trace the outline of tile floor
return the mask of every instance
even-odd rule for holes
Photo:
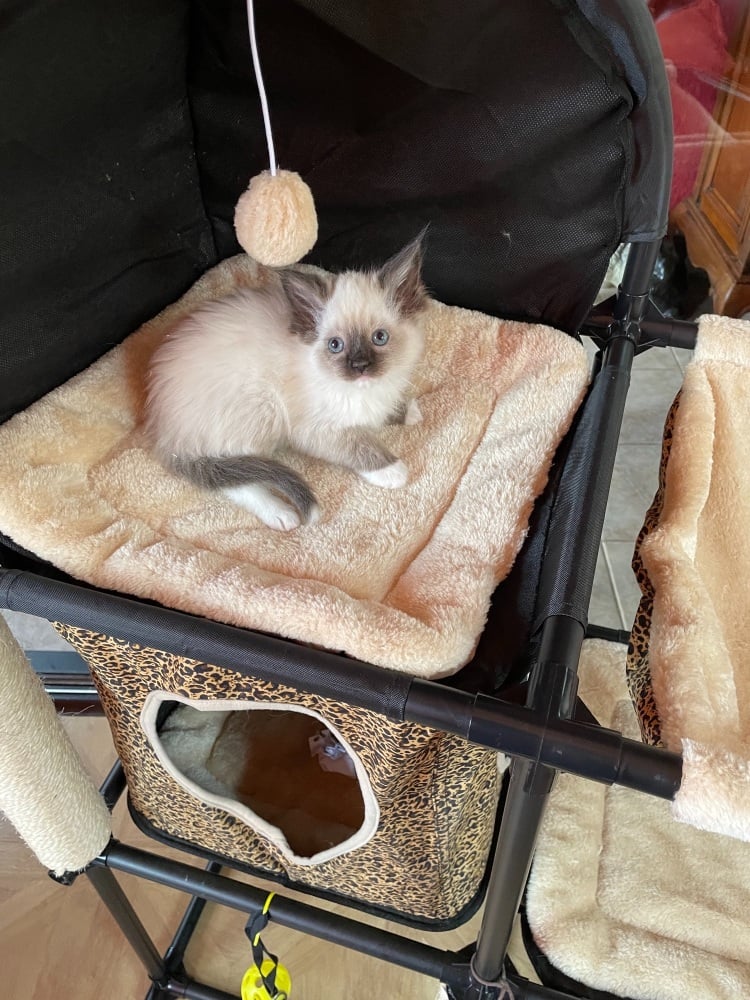
[[[652,349],[636,358],[614,473],[589,619],[596,624],[629,630],[637,607],[640,595],[630,567],[634,543],[656,489],[663,424],[668,409],[681,384],[683,370],[690,357],[690,352],[671,349]],[[64,649],[69,647],[46,622],[24,615],[8,612],[7,616],[22,645],[28,649]]]
[[[590,611],[590,622],[630,631],[640,598],[640,592],[630,566],[635,541],[657,488],[663,426],[668,410],[681,385],[685,365],[689,362],[692,351],[656,348],[639,355],[635,361],[614,471]]]

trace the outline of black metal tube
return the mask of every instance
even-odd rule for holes
[[[47,694],[53,701],[57,711],[69,714],[103,715],[103,710],[97,690],[89,674],[39,673],[40,679]]]
[[[568,993],[564,993],[548,987],[534,983],[522,977],[512,974],[507,977],[507,981],[513,991],[513,1000],[576,1000]]]
[[[340,655],[257,632],[252,632],[91,588],[18,570],[0,568],[0,607],[45,617],[199,661],[213,663],[277,683],[288,684],[293,676],[296,688],[378,712],[395,721],[403,721],[403,706],[412,679],[409,675],[352,659],[347,660],[344,671]]]
[[[276,895],[271,904],[269,911],[272,920],[287,927],[395,964],[426,976],[442,980],[443,971],[459,958],[453,953],[431,947],[400,935],[363,924],[355,920]],[[183,863],[159,856],[113,841],[101,857],[93,862],[92,871],[102,866],[134,875],[249,914],[262,908],[269,893],[221,875],[213,874]]]
[[[413,722],[442,731],[453,733],[468,738],[476,699],[476,695],[450,688],[446,685],[438,684],[418,678],[414,678],[406,702],[404,712],[404,720]],[[512,714],[517,710],[517,706],[507,706],[509,713]]]
[[[183,979],[170,977],[164,987],[153,984],[144,1000],[171,1000],[175,997],[184,998],[188,1000],[240,1000],[239,994],[230,994],[223,990],[196,981],[190,978]]]
[[[654,748],[638,742],[623,739],[620,758],[617,769],[617,777],[613,783],[633,789],[642,790],[647,787],[651,795],[672,801],[680,787],[682,774],[682,759],[680,755],[663,749],[656,756],[651,752]]]
[[[97,618],[100,608],[110,608],[110,600],[116,603],[119,628],[113,633],[140,643],[153,641],[156,648],[196,656],[193,640],[198,633],[203,643],[202,651],[218,654],[208,662],[219,662],[228,667],[246,670],[251,667],[256,675],[268,679],[294,676],[297,687],[379,712],[388,718],[406,720],[455,733],[487,748],[542,761],[594,780],[617,781],[617,768],[600,775],[597,761],[581,761],[580,748],[620,761],[620,736],[570,722],[554,734],[554,744],[542,747],[548,727],[547,720],[524,708],[485,696],[474,697],[444,684],[422,680],[354,661],[346,661],[350,671],[342,672],[339,657],[310,650],[257,634],[250,636],[237,629],[101,593],[15,571],[0,571],[0,604],[19,611],[33,604],[36,590],[49,584],[55,588],[48,600],[64,599],[72,604],[77,623],[103,630],[106,625]],[[681,772],[680,759],[675,755],[659,758],[658,765],[666,769],[675,792],[679,785]],[[647,775],[633,778],[628,787],[670,798],[661,782],[657,791],[651,791]],[[316,653],[315,669],[308,671],[301,666],[309,652]],[[259,644],[258,662],[248,662],[257,652],[250,642]],[[651,747],[649,752],[663,755],[667,753]],[[126,618],[132,606],[135,621]],[[215,638],[216,648],[205,649]],[[189,639],[179,638],[186,629]]]
[[[120,760],[118,759],[114,764],[99,789],[111,812],[126,788],[126,777]]]
[[[649,345],[655,347],[673,347],[693,350],[696,344],[698,328],[697,323],[689,321],[678,320],[667,318],[650,318],[646,317],[640,320],[641,335],[639,346]],[[591,314],[584,324],[582,332],[605,330],[612,325],[612,317],[607,314]]]
[[[183,997],[187,1000],[239,1000],[238,994],[230,994],[222,990],[191,980],[187,980],[184,984],[178,980],[170,980],[167,987],[168,991],[175,996],[179,997]]]
[[[638,298],[648,295],[652,283],[655,265],[661,245],[661,240],[642,242],[634,242],[629,245],[628,255],[619,292],[619,297],[631,297]]]
[[[204,898],[194,896],[190,900],[176,932],[168,948],[164,958],[167,970],[172,973],[182,965],[185,953],[200,918],[205,908],[206,902]],[[206,867],[206,871],[217,875],[221,870],[221,863],[211,860]]]
[[[97,893],[107,907],[144,967],[150,979],[156,983],[164,982],[165,965],[153,942],[114,875],[110,870],[93,863],[85,873]]]
[[[582,644],[585,637],[585,630],[583,625],[573,618],[565,616],[555,616],[546,620],[542,629],[537,659],[540,663],[551,662],[563,664],[573,671],[577,670]]]
[[[642,335],[641,340],[641,345],[650,344],[657,337],[663,337],[665,346],[690,350],[694,350],[696,346],[698,333],[698,323],[677,320],[663,321],[670,323],[667,331],[659,327],[658,321],[645,320],[641,324]]]
[[[530,710],[516,709],[512,714],[496,700],[481,695],[477,698],[468,737],[472,742],[530,760],[592,780],[608,784],[616,784],[662,798],[673,799],[680,786],[682,774],[682,759],[680,755],[660,748],[647,746],[604,728],[563,719],[549,719]]]
[[[507,799],[504,808],[485,903],[484,913],[477,946],[471,965],[474,975],[482,982],[496,982],[502,975],[513,925],[532,863],[533,855],[556,771],[539,763],[554,742],[543,736],[539,749],[539,756],[533,760],[514,759]],[[527,696],[527,707],[550,722],[569,718],[576,706],[577,671],[584,634],[584,626],[571,617],[549,617],[544,623],[540,639],[538,659],[533,668]]]
[[[472,970],[482,981],[495,982],[501,977],[512,929],[532,862],[534,848],[548,799],[553,773],[528,761],[515,760],[512,765],[510,784],[501,824],[485,901],[485,907],[476,950],[472,960]]]

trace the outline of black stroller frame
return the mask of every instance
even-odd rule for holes
[[[288,681],[291,671],[300,690],[345,701],[396,721],[408,721],[462,736],[466,741],[513,758],[487,887],[477,943],[457,952],[444,951],[308,904],[275,895],[268,911],[269,920],[440,980],[454,1000],[563,1000],[568,994],[531,983],[517,974],[507,960],[508,945],[533,857],[535,843],[556,774],[561,770],[602,783],[617,784],[668,800],[680,789],[681,756],[633,741],[596,724],[577,698],[577,667],[584,637],[605,633],[588,626],[588,607],[632,363],[637,352],[654,347],[694,347],[696,324],[662,318],[649,301],[649,287],[666,219],[667,191],[663,191],[655,237],[632,243],[617,298],[592,312],[581,329],[601,347],[591,387],[581,409],[562,471],[547,533],[535,614],[537,643],[533,666],[523,686],[523,703],[421,679],[349,659],[344,677],[339,656],[254,633],[251,648],[245,631],[43,575],[19,555],[0,570],[0,607],[92,629],[194,659],[239,669],[251,662],[254,675],[269,681]],[[112,841],[84,873],[115,918],[152,982],[147,999],[234,1000],[228,993],[193,980],[183,966],[185,950],[207,900],[253,915],[263,907],[267,893],[220,872],[224,862],[210,861],[206,870]],[[119,871],[187,892],[192,898],[167,953],[160,955],[114,875]],[[88,679],[73,675],[45,674],[45,685],[59,709],[99,710],[96,694]],[[669,178],[670,139],[663,110],[637,126],[646,130],[656,177]],[[122,767],[116,763],[101,789],[110,808],[126,789]],[[57,881],[70,885],[79,873],[70,873]]]

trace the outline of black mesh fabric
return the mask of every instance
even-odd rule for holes
[[[258,39],[270,100],[280,165],[303,173],[316,196],[321,236],[309,259],[334,269],[380,261],[429,223],[426,279],[438,299],[500,315],[544,320],[572,332],[583,320],[621,235],[628,183],[636,163],[630,114],[644,99],[610,42],[571,0],[470,0],[460,5],[441,0],[257,0]],[[0,156],[3,214],[0,232],[0,420],[77,372],[184,291],[206,267],[238,249],[231,227],[234,205],[250,176],[267,165],[261,113],[250,57],[244,0],[134,0],[129,4],[0,0],[0,97],[4,109]]]
[[[575,330],[589,308],[622,231],[624,189],[632,159],[630,126],[631,92],[604,46],[592,44],[592,29],[573,5],[541,0],[472,0],[466,3],[371,0],[257,0],[258,40],[272,109],[279,165],[300,171],[313,189],[320,219],[320,238],[309,259],[326,267],[361,266],[383,259],[429,223],[426,278],[435,295],[444,301],[501,315],[545,320],[564,329]],[[234,203],[250,176],[267,165],[243,13],[234,0],[201,0],[194,6],[191,94],[204,195],[221,255],[236,251],[231,222]]]
[[[184,290],[216,259],[211,234],[204,215],[194,157],[191,120],[185,93],[187,18],[183,0],[67,1],[43,0],[0,0],[0,187],[2,202],[0,227],[0,421],[89,364]]]
[[[649,8],[644,4],[635,4],[630,0],[575,0],[576,7],[595,31],[588,43],[598,49],[605,44],[634,96],[634,109],[631,116],[635,154],[625,194],[623,226],[623,241],[651,242],[660,240],[666,234],[670,198],[674,142],[671,101],[664,60]],[[552,0],[563,9],[569,0]]]

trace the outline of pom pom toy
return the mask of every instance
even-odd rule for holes
[[[253,177],[248,188],[237,202],[234,217],[235,233],[240,244],[249,255],[262,264],[279,267],[298,262],[313,246],[317,238],[317,218],[312,193],[298,173],[282,170],[273,173],[269,170]]]
[[[238,242],[249,255],[266,266],[281,267],[296,263],[311,249],[317,239],[318,225],[312,193],[307,185],[297,173],[277,169],[267,99],[261,71],[256,39],[253,0],[247,0],[248,26],[254,68],[262,109],[269,156],[270,169],[252,178],[248,188],[239,199],[235,208],[234,225]]]

